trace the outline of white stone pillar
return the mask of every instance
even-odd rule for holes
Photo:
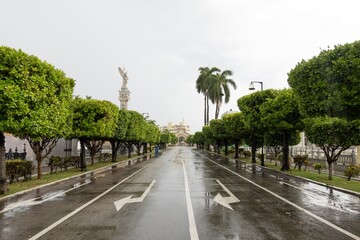
[[[356,160],[356,164],[360,165],[360,146],[355,147],[357,148]]]

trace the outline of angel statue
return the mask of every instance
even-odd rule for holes
[[[127,71],[126,73],[125,69],[126,68],[122,69],[119,67],[118,66],[118,70],[123,79],[122,88],[126,88],[126,87],[128,80]]]

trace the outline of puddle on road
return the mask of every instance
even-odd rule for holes
[[[360,198],[349,194],[343,193],[334,189],[323,186],[310,182],[300,182],[295,180],[289,179],[288,183],[280,181],[278,182],[285,185],[298,189],[303,192],[302,200],[306,205],[310,207],[314,205],[339,211],[349,213],[356,214],[360,214]]]

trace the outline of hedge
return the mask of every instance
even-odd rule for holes
[[[8,177],[10,183],[14,183],[14,180],[18,181],[22,177],[26,180],[31,179],[32,174],[34,170],[34,166],[32,161],[20,160],[16,159],[18,160],[7,160],[6,163],[6,174]]]

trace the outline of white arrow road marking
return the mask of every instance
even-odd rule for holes
[[[80,183],[74,185],[73,188],[69,189],[65,191],[60,191],[59,193],[52,196],[46,198],[42,197],[39,197],[23,201],[12,203],[14,204],[10,204],[7,206],[2,210],[0,212],[1,213],[14,209],[20,207],[24,207],[42,204],[43,203],[59,196],[64,195],[64,194],[82,186],[89,184],[91,182],[90,180],[86,180],[85,183],[80,184]]]
[[[219,180],[215,179],[218,184],[231,196],[227,197],[223,197],[220,193],[217,194],[213,200],[214,201],[225,207],[230,209],[233,210],[233,208],[228,204],[233,203],[240,202],[240,200],[225,187]]]
[[[129,196],[114,202],[115,207],[118,212],[126,203],[128,203],[143,202],[146,196],[149,192],[152,187],[156,181],[157,180],[153,180],[145,191],[141,196],[141,197],[136,198],[132,198],[133,195]]]

